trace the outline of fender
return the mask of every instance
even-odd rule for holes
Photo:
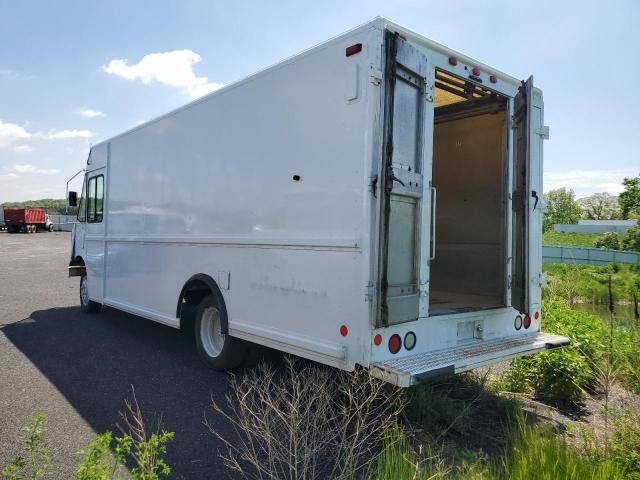
[[[216,298],[220,307],[224,314],[221,319],[222,324],[221,327],[221,334],[228,335],[228,313],[226,309],[226,304],[223,296],[217,284],[213,278],[205,274],[200,273],[192,276],[188,280],[184,285],[180,293],[177,304],[176,313],[176,317],[180,319],[183,302],[185,295],[189,289],[189,287],[195,283],[204,283],[210,291]]]

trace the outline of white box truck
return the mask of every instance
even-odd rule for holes
[[[81,307],[92,313],[105,305],[180,329],[195,310],[195,341],[202,359],[216,370],[237,367],[249,343],[259,344],[349,371],[359,365],[388,381],[404,387],[436,375],[457,372],[567,344],[568,338],[541,333],[541,222],[545,204],[542,197],[542,144],[549,131],[543,124],[542,92],[534,88],[530,77],[525,83],[387,20],[377,19],[91,148],[70,259],[69,275],[80,276]]]

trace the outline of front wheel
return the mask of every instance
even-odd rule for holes
[[[52,224],[51,223],[48,227],[48,231],[50,232],[54,232],[54,225]]]
[[[102,305],[99,303],[90,300],[88,294],[88,287],[87,276],[85,272],[81,277],[80,284],[80,302],[83,312],[90,314],[98,313],[101,309]]]
[[[213,295],[208,295],[202,299],[196,311],[195,320],[195,337],[197,350],[202,360],[210,367],[215,370],[221,371],[234,369],[243,362],[246,352],[246,346],[243,341],[222,333],[222,327],[227,325],[228,320],[223,300]]]

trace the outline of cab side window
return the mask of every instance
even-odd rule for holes
[[[86,217],[88,223],[98,223],[102,222],[103,216],[104,192],[104,178],[102,174],[98,176],[92,177],[88,180],[86,207],[87,214]]]

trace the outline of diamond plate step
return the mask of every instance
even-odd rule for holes
[[[569,344],[570,340],[566,337],[539,332],[535,334],[484,341],[479,341],[450,348],[401,357],[371,364],[370,369],[373,375],[403,388],[437,376],[458,373],[490,364],[517,357],[531,354],[544,350],[563,346]]]

